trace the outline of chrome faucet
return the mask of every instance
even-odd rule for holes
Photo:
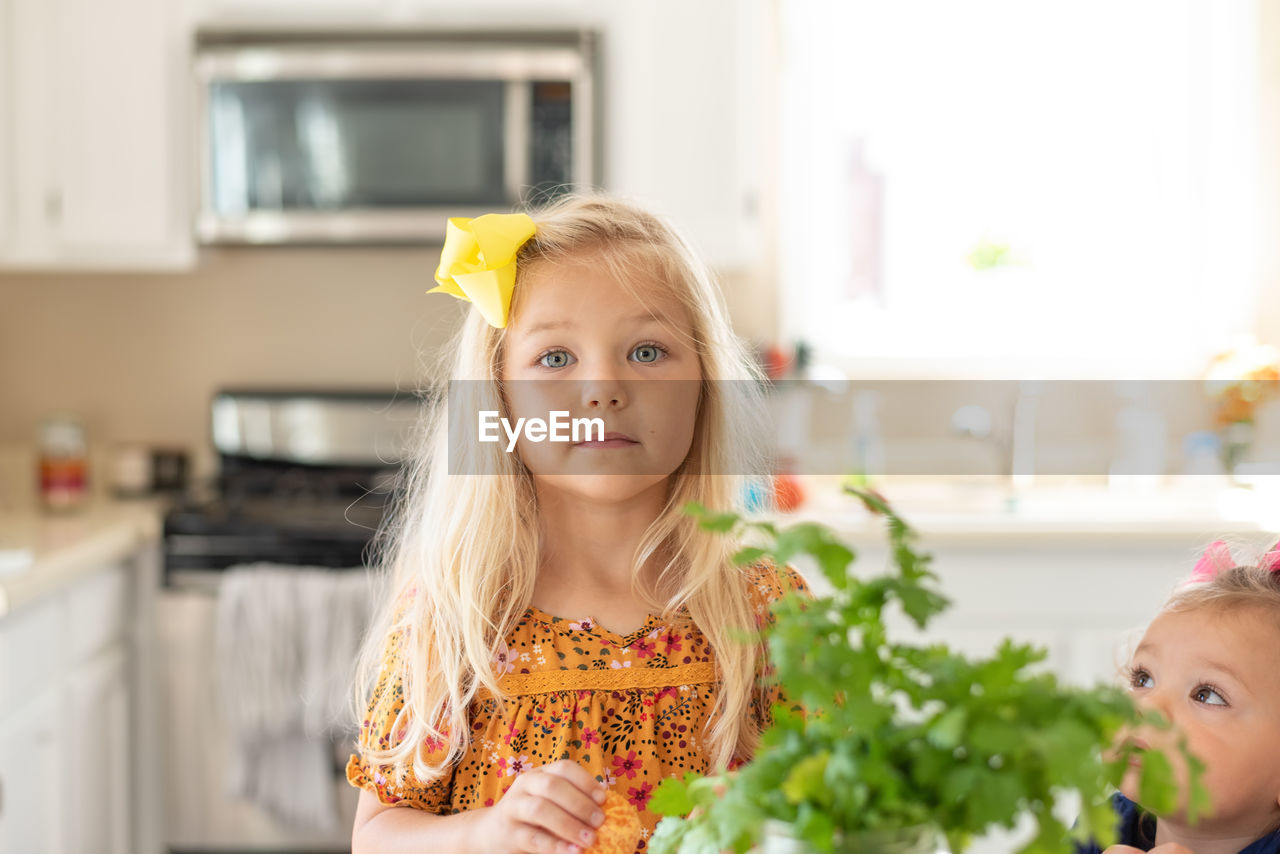
[[[951,416],[950,424],[953,435],[992,442],[999,451],[1002,462],[1002,475],[1009,477],[1016,488],[1032,485],[1035,469],[1035,447],[1036,413],[1043,382],[1034,380],[1024,380],[1018,382],[1018,393],[1013,406],[1008,430],[1000,431],[995,430],[990,410],[974,403],[960,407]]]

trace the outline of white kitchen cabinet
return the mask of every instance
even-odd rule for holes
[[[761,165],[756,163],[760,132],[753,126],[760,116],[759,98],[739,85],[751,69],[750,29],[743,17],[755,14],[758,4],[733,0],[706,0],[696,3],[656,0],[652,2],[609,4],[602,41],[604,186],[666,214],[690,237],[700,255],[715,268],[742,268],[757,264],[756,211]]]
[[[319,23],[365,25],[372,24],[371,18],[384,17],[392,11],[396,0],[194,0],[193,13],[203,23],[215,23],[229,22],[236,25],[259,24],[290,24],[300,29],[308,25],[314,26]]]
[[[68,826],[68,806],[63,793],[72,771],[65,748],[66,734],[60,727],[59,691],[49,686],[44,691],[32,697],[0,721],[0,853],[5,854],[24,854],[28,852],[44,852],[48,854],[67,854],[65,832]]]
[[[456,3],[445,0],[186,0],[194,26],[221,29],[253,29],[257,27],[294,31],[335,29],[339,33],[402,27],[424,30],[438,29],[495,30],[518,32],[523,29],[545,29],[582,26],[592,15],[597,0],[541,0],[537,3],[515,2],[511,0],[472,0],[466,3]]]
[[[920,546],[935,557],[931,569],[938,575],[940,588],[952,605],[932,622],[926,635],[932,640],[942,641],[969,655],[990,655],[1005,636],[1046,649],[1048,668],[1069,683],[1083,686],[1115,682],[1132,636],[1149,622],[1178,581],[1185,577],[1206,536],[1196,531],[1146,537],[1135,535],[1097,539],[1077,534],[993,534],[984,536],[932,537],[925,529]],[[890,555],[879,534],[861,530],[844,534],[859,552],[854,568],[861,574],[873,574],[889,564]],[[804,571],[820,591],[830,589],[816,569]],[[895,615],[894,630],[915,632],[905,617]]]
[[[126,645],[118,642],[72,671],[67,684],[68,707],[64,718],[71,722],[67,740],[71,756],[75,757],[75,773],[64,781],[70,803],[75,804],[76,820],[70,828],[69,854],[131,854],[133,838],[131,816],[130,684]]]
[[[0,621],[0,853],[40,851],[52,854],[130,854],[135,851],[134,796],[138,784],[132,710],[134,686],[130,665],[134,642],[129,629],[132,594],[130,563],[107,565],[73,583],[21,607]]]
[[[10,239],[10,224],[13,186],[10,173],[12,164],[11,139],[13,133],[12,118],[14,103],[11,75],[7,63],[0,62],[0,256],[1,258]],[[0,54],[5,53],[11,43],[9,24],[9,0],[0,0]]]
[[[193,253],[187,209],[186,137],[182,132],[186,49],[177,5],[161,0],[116,0],[107,4],[90,0],[5,0],[10,4],[9,29],[0,36],[10,55],[9,149],[0,151],[0,174],[11,175],[9,239],[0,246],[0,268],[174,269],[190,265]]]

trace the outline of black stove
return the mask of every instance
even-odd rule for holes
[[[219,454],[220,472],[212,495],[181,500],[164,519],[164,571],[166,584],[174,583],[175,573],[220,571],[235,565],[256,563],[343,568],[365,566],[374,536],[392,501],[407,435],[421,403],[410,395],[366,392],[227,391],[215,396],[213,407],[213,440]]]

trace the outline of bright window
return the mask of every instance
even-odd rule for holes
[[[809,340],[821,357],[867,373],[922,370],[1003,375],[1193,376],[1234,333],[1249,328],[1256,284],[1257,39],[1255,5],[1234,0],[964,0],[779,0],[782,45],[779,256],[786,336]]]

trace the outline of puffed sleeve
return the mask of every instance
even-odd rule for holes
[[[789,593],[795,592],[807,598],[812,598],[812,592],[802,576],[790,566],[778,567],[771,563],[762,563],[752,567],[749,578],[752,585],[752,600],[756,611],[758,627],[764,628],[773,624],[777,620],[770,610],[773,603]],[[775,667],[765,658],[757,669],[757,704],[755,715],[762,729],[772,724],[772,708],[779,704],[786,706],[790,703],[785,694],[772,678]],[[802,708],[797,705],[791,709],[804,712]]]
[[[404,705],[402,673],[403,645],[401,632],[393,632],[387,642],[384,658],[357,740],[357,752],[351,755],[347,765],[347,778],[350,784],[374,793],[381,803],[389,805],[400,804],[439,814],[450,812],[454,776],[452,767],[433,780],[423,781],[415,776],[410,766],[402,780],[398,781],[392,767],[377,764],[364,757],[369,748],[385,749],[393,746],[406,736],[402,726],[397,731],[399,714]],[[418,748],[422,756],[433,764],[442,763],[449,753],[443,740],[429,739]]]
[[[764,562],[750,566],[748,573],[748,579],[751,586],[751,598],[757,617],[757,624],[762,627],[774,624],[775,618],[770,609],[773,604],[788,593],[797,592],[808,598],[812,598],[812,593],[807,583],[795,569],[789,566],[779,567],[771,563]]]

